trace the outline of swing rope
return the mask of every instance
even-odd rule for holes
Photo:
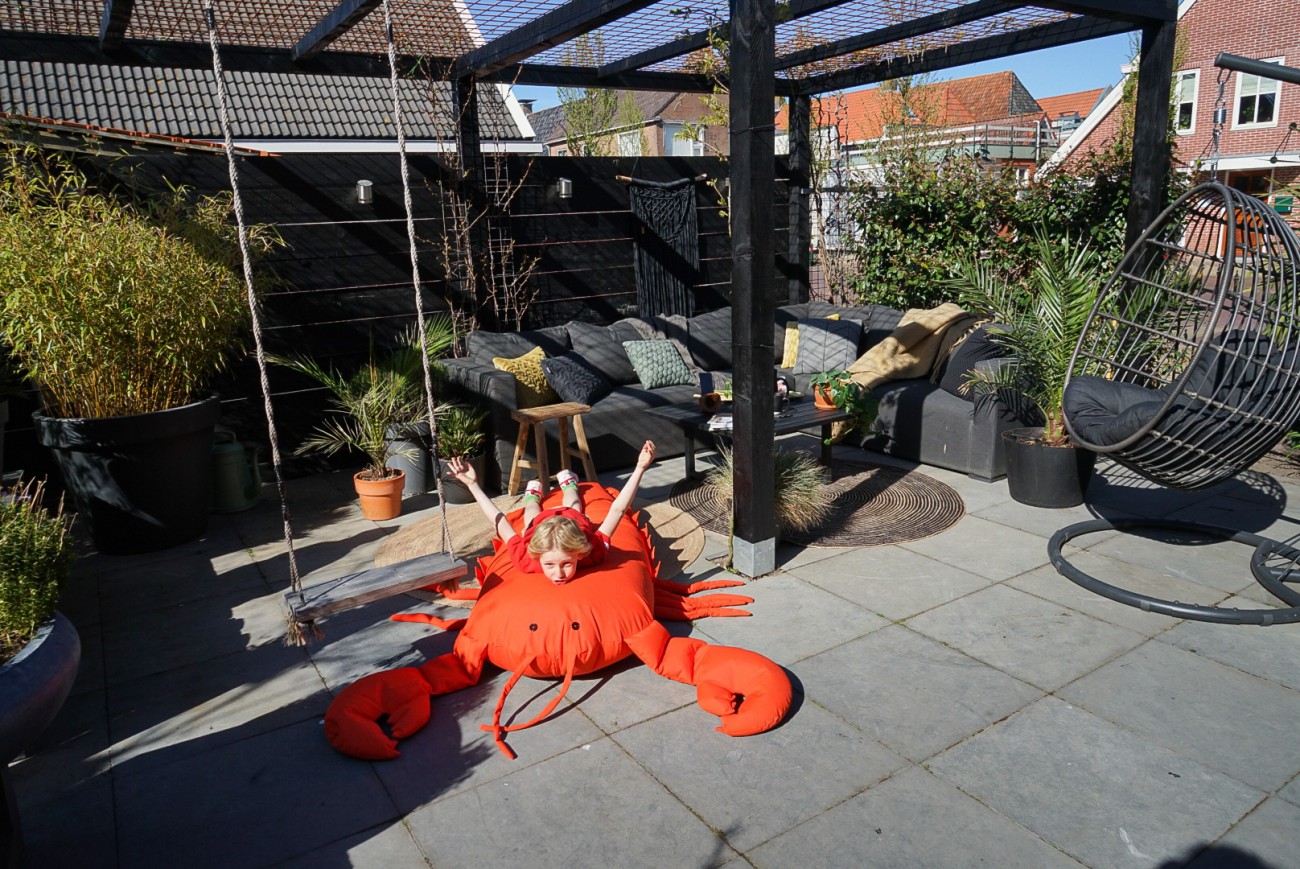
[[[296,558],[290,513],[269,383],[267,357],[263,344],[260,309],[254,288],[252,259],[247,240],[247,233],[229,113],[229,102],[219,50],[214,0],[204,0],[205,21],[212,52],[218,111],[226,153],[254,343],[278,493],[280,498],[284,538],[288,555],[292,597],[296,594],[300,607],[307,603]],[[389,0],[383,0],[391,83],[411,262],[426,404],[430,430],[431,458],[436,463],[438,441],[437,408],[433,393],[431,366],[427,351],[427,336],[423,304],[404,125],[401,107],[394,34]],[[322,635],[313,618],[299,619],[291,610],[287,617],[286,642],[304,646],[309,639],[320,639]],[[435,486],[439,501],[443,548],[455,563],[440,473],[435,473]]]
[[[439,442],[436,402],[433,393],[431,366],[426,349],[426,332],[415,225],[407,154],[404,117],[400,97],[395,36],[389,0],[383,0],[382,4],[387,42],[387,47],[402,184],[417,321],[418,338],[420,345],[427,413],[430,431],[431,462],[434,470],[435,486],[440,512],[443,550],[454,556],[450,537],[438,450]]]
[[[232,192],[232,202],[236,218],[243,272],[265,414],[267,421],[271,455],[281,507],[284,539],[287,549],[291,588],[301,601],[305,602],[294,546],[289,507],[267,370],[267,360],[262,338],[260,308],[254,288],[252,259],[248,244],[246,224],[238,179],[239,173],[234,153],[233,134],[228,111],[229,101],[218,44],[215,10],[215,0],[204,0],[204,13],[213,60],[213,70],[217,93],[217,105]],[[301,625],[289,614],[287,626],[287,642],[296,645],[304,645],[308,637],[319,639],[320,633],[313,621]]]

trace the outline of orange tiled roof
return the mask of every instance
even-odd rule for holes
[[[1086,118],[1106,91],[1104,87],[1079,92],[1039,98],[1037,100],[1043,111],[1049,119],[1055,119],[1063,116],[1067,116],[1077,112],[1080,119]]]

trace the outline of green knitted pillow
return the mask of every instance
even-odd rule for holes
[[[652,389],[666,386],[692,383],[694,379],[676,347],[670,340],[644,340],[623,342],[624,349],[643,387],[647,389]]]

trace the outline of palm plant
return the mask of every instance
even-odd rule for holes
[[[964,385],[978,394],[1011,393],[1036,408],[1045,419],[1043,441],[1056,446],[1070,442],[1064,424],[1062,401],[1071,357],[1107,275],[1104,265],[1086,242],[1069,238],[1051,239],[1040,228],[1028,248],[1034,265],[1022,278],[1002,273],[987,262],[959,261],[946,285],[966,308],[1006,326],[993,332],[991,338],[1007,350],[1011,359],[999,368],[975,368]]]

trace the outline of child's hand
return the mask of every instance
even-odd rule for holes
[[[472,465],[462,457],[456,457],[449,460],[448,465],[448,471],[450,476],[465,484],[472,484],[477,482],[476,473]]]
[[[636,466],[638,469],[645,470],[653,463],[655,455],[655,446],[653,441],[647,440],[643,446],[638,457]]]

